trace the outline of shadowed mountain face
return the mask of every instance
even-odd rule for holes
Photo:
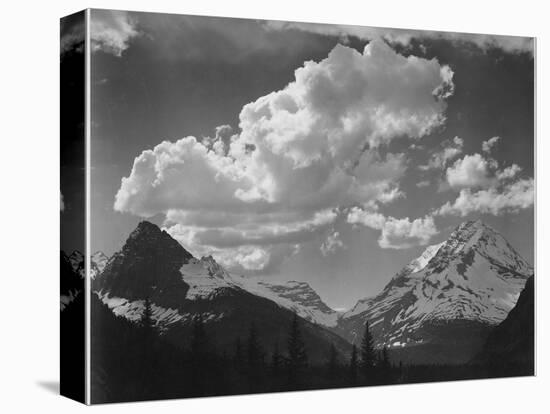
[[[534,327],[535,319],[534,311],[535,307],[534,298],[534,275],[528,280],[515,306],[504,320],[490,332],[481,352],[474,358],[474,363],[483,363],[488,365],[493,374],[515,375],[534,375],[534,349],[535,331]]]
[[[532,268],[499,233],[479,221],[462,223],[444,243],[428,247],[421,257],[414,260],[394,277],[379,295],[359,301],[356,306],[341,316],[336,331],[352,342],[357,342],[366,321],[370,323],[377,346],[389,346],[395,357],[407,361],[433,363],[461,363],[470,360],[478,351],[491,328],[503,321],[514,306],[527,278],[533,274]]]
[[[130,300],[141,299],[162,295],[165,305],[172,307],[177,306],[181,299],[185,297],[189,286],[182,280],[179,270],[183,264],[187,263],[192,257],[179,243],[155,225],[144,221],[131,233],[121,251],[114,254],[105,267],[100,277],[95,280],[93,286],[93,290],[108,292],[111,296],[122,297]]]
[[[246,338],[252,325],[256,327],[259,339],[266,351],[271,352],[276,343],[283,349],[294,312],[269,298],[247,290],[245,284],[232,276],[211,257],[195,258],[165,232],[151,223],[143,222],[131,234],[121,251],[114,254],[99,277],[93,283],[94,290],[100,299],[117,315],[136,322],[141,320],[145,307],[145,300],[150,299],[152,317],[156,326],[163,336],[177,346],[188,346],[194,319],[200,315],[205,324],[205,328],[215,340],[215,346],[224,349],[233,349],[237,340]],[[323,361],[332,343],[341,355],[349,351],[350,345],[337,335],[318,325],[300,318],[305,344],[312,362]]]
[[[62,311],[78,296],[82,294],[84,287],[84,283],[82,274],[84,270],[83,261],[83,257],[80,253],[75,251],[69,257],[62,250],[60,253],[60,306]],[[76,260],[78,256],[82,260],[80,261]]]

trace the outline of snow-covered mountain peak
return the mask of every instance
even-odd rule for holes
[[[291,310],[295,312],[300,316],[314,323],[329,327],[334,327],[337,323],[338,313],[323,302],[321,298],[313,288],[307,282],[293,281],[276,282],[270,280],[251,277],[232,275],[232,280],[243,289],[256,295],[264,297],[273,301],[280,306]]]
[[[102,251],[98,251],[93,254],[92,253],[91,260],[93,261],[100,267],[106,263],[107,260],[108,262],[108,258]]]
[[[225,269],[219,264],[216,261],[211,255],[208,256],[204,256],[200,259],[200,263],[207,269],[210,276],[217,277],[223,279],[229,278],[229,275]]]
[[[74,250],[68,258],[68,260],[74,272],[75,272],[80,275],[81,279],[85,277],[85,273],[84,254],[77,250]]]
[[[420,256],[412,260],[405,268],[408,272],[413,273],[417,272],[425,268],[432,258],[436,255],[439,250],[446,242],[441,243],[432,245],[427,247]]]
[[[199,260],[195,258],[190,259],[188,263],[182,265],[180,269],[182,280],[189,285],[189,289],[185,298],[191,300],[211,298],[224,292],[229,288],[235,288],[239,287],[233,281],[229,275],[222,266],[217,263],[211,256],[206,256]]]
[[[109,258],[101,251],[96,251],[91,257],[91,264],[90,275],[93,280],[100,275],[103,271],[108,262]]]
[[[439,332],[449,331],[451,326],[463,326],[467,323],[483,327],[500,323],[514,306],[527,278],[532,275],[533,269],[506,240],[500,233],[478,220],[463,223],[454,230],[447,240],[440,244],[428,247],[419,258],[412,261],[393,277],[380,294],[374,297],[361,300],[349,311],[342,315],[339,326],[352,341],[360,334],[364,321],[369,321],[373,328],[378,345],[396,346],[401,347],[426,343],[436,339]]]
[[[447,240],[441,245],[433,259],[428,263],[427,268],[432,272],[439,272],[453,261],[460,260],[470,261],[474,253],[482,256],[494,264],[514,271],[523,274],[532,274],[532,266],[520,256],[518,252],[512,247],[502,235],[491,227],[478,220],[464,222],[455,229]]]

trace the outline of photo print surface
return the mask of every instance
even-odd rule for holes
[[[534,38],[101,10],[90,10],[90,118],[91,394],[92,403],[257,393],[534,375]]]

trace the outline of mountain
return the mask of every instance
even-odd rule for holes
[[[108,292],[110,296],[121,297],[129,300],[142,299],[151,296],[163,294],[165,306],[178,306],[181,298],[185,297],[189,287],[181,278],[179,270],[183,264],[188,263],[193,256],[167,233],[150,222],[142,221],[130,235],[121,251],[114,254],[104,269],[100,278],[95,279],[92,285],[93,290]]]
[[[271,300],[283,307],[293,311],[303,318],[311,322],[327,327],[331,328],[336,326],[339,314],[323,302],[321,298],[313,288],[307,282],[290,281],[279,283],[269,282],[261,279],[232,276],[233,281],[246,290],[257,295]]]
[[[98,251],[92,255],[90,259],[91,265],[91,278],[94,279],[100,275],[104,269],[109,259],[103,252]]]
[[[67,257],[67,259],[73,271],[80,275],[81,278],[84,278],[85,274],[85,272],[84,255],[79,251],[76,250],[71,253],[71,255]]]
[[[491,328],[503,321],[514,306],[527,280],[533,273],[533,269],[497,231],[479,221],[469,221],[458,226],[446,242],[428,247],[419,258],[415,259],[396,274],[377,296],[361,300],[350,310],[340,317],[336,331],[350,341],[356,343],[360,340],[366,320],[370,324],[375,340],[375,346],[388,346],[396,358],[418,362],[462,363],[469,360],[478,351]]]
[[[534,375],[535,327],[535,301],[534,276],[530,276],[515,306],[504,320],[491,331],[481,351],[472,362],[484,364],[490,368],[491,374],[518,375]]]
[[[65,252],[61,251],[60,254],[60,307],[62,311],[80,295],[84,288],[83,276],[84,271],[83,256],[80,252],[75,251],[68,257]]]
[[[65,252],[61,251],[60,272],[60,300],[61,310],[64,310],[69,303],[73,302],[78,295],[84,290],[85,264],[84,254],[79,251],[75,250],[68,257]],[[90,273],[92,279],[98,276],[103,270],[109,258],[103,252],[96,252],[91,256],[90,261],[91,270]]]
[[[271,299],[246,289],[247,285],[241,278],[233,277],[210,256],[197,259],[184,249],[176,240],[153,224],[143,221],[131,234],[120,252],[115,253],[108,262],[100,277],[95,279],[92,286],[97,296],[117,315],[136,322],[141,319],[147,298],[151,304],[152,318],[162,335],[174,344],[187,346],[194,321],[199,315],[216,341],[216,346],[232,351],[237,339],[246,340],[252,325],[256,327],[259,336],[266,351],[271,351],[277,343],[283,349],[286,344],[288,330],[294,315],[293,311],[273,300],[279,297],[273,294]],[[349,352],[349,344],[337,335],[322,327],[305,319],[299,318],[304,340],[312,361],[323,362],[332,343],[341,354]]]

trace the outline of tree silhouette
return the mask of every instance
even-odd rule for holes
[[[361,368],[364,375],[369,376],[372,372],[375,365],[376,359],[376,352],[374,346],[374,341],[369,329],[369,325],[368,320],[365,325],[365,329],[361,344]]]
[[[387,347],[385,345],[382,350],[382,352],[381,365],[383,369],[388,370],[391,368],[391,364],[389,356]]]
[[[240,369],[242,367],[243,363],[243,356],[241,340],[240,338],[237,338],[235,342],[235,349],[234,358],[233,358],[235,366]]]
[[[303,341],[298,322],[298,318],[296,314],[294,314],[289,333],[288,340],[288,351],[287,364],[289,385],[293,387],[297,386],[302,372],[307,366],[308,360],[304,342]]]
[[[209,346],[204,326],[204,322],[201,314],[198,314],[193,320],[192,334],[191,343],[191,353],[193,357],[196,361],[200,361],[206,359],[207,354]]]
[[[154,348],[155,342],[156,330],[152,315],[152,305],[149,297],[146,297],[144,305],[144,309],[139,323],[141,334],[138,347],[141,347],[141,354],[137,362],[140,368],[140,393],[145,396],[150,396],[154,387],[154,384],[157,379],[151,375],[156,371],[156,351]]]
[[[155,325],[152,316],[152,306],[149,297],[146,297],[143,311],[140,323],[141,325],[147,333],[154,333],[155,329]]]
[[[328,364],[327,371],[328,375],[331,380],[335,380],[337,376],[337,372],[339,363],[338,359],[338,355],[335,347],[332,343],[329,350]]]
[[[199,312],[193,320],[191,340],[191,374],[193,391],[198,395],[205,395],[208,385],[211,365],[210,362],[209,345],[208,340],[204,326],[204,322],[201,314]]]
[[[256,328],[255,324],[252,322],[249,329],[249,335],[247,345],[247,361],[249,368],[253,369],[257,369],[261,364],[263,357],[263,352],[260,345]]]
[[[353,344],[349,367],[349,375],[351,384],[355,384],[357,381],[358,362],[357,353],[357,348],[355,344]]]
[[[274,348],[271,360],[271,367],[272,373],[275,377],[276,376],[280,373],[282,358],[279,351],[279,347],[278,342],[276,342]]]
[[[247,342],[247,364],[249,388],[252,392],[257,390],[261,386],[262,378],[263,352],[258,337],[258,335],[255,324],[252,322],[249,329],[249,334]]]
[[[387,347],[385,345],[380,352],[380,359],[379,363],[380,367],[380,379],[385,383],[390,382],[393,376],[392,373],[392,368],[389,356]]]

